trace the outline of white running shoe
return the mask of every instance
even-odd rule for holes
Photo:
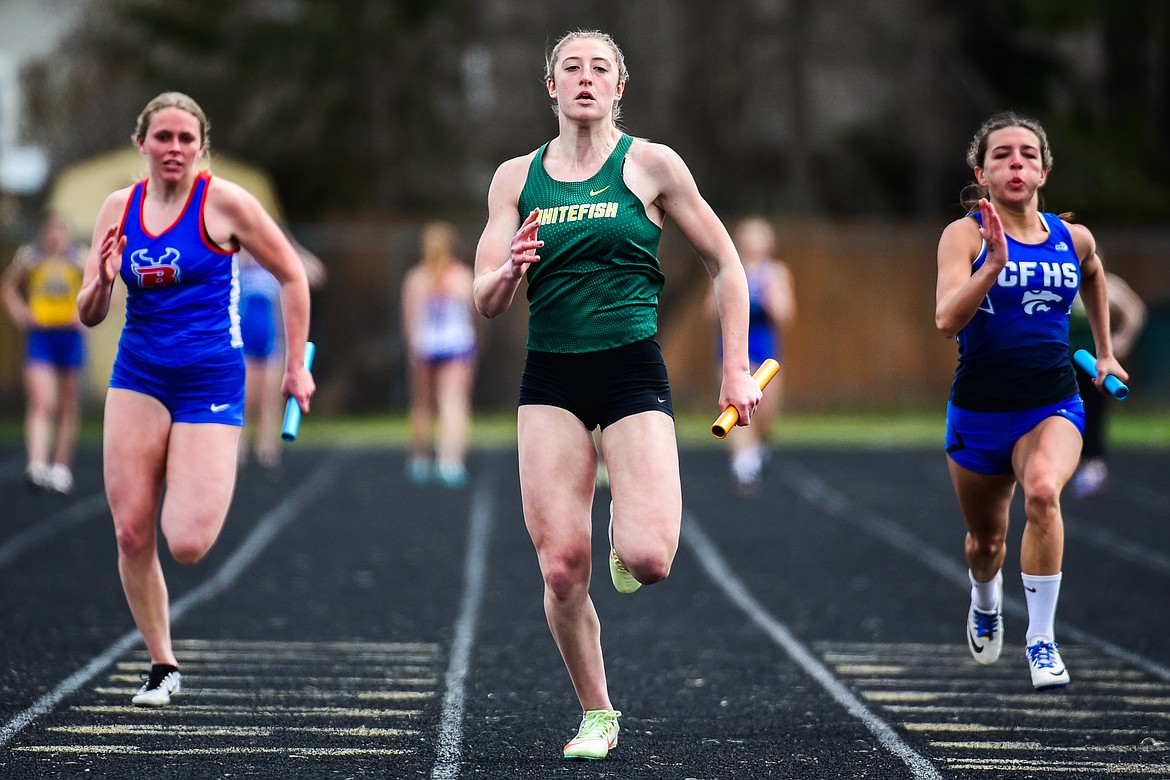
[[[41,462],[29,462],[24,473],[24,478],[26,482],[31,488],[39,490],[44,490],[49,488],[49,478],[50,468],[48,464]]]
[[[993,664],[1000,656],[1003,644],[1003,619],[1000,611],[990,613],[979,610],[972,606],[969,611],[966,630],[968,646],[975,661],[980,664],[987,665]]]
[[[62,463],[58,463],[49,467],[44,484],[47,489],[62,495],[67,495],[72,492],[74,485],[74,480],[73,475],[69,467]]]
[[[1057,642],[1038,642],[1026,647],[1026,654],[1030,666],[1032,682],[1036,691],[1068,686],[1070,682],[1070,676],[1059,652]]]
[[[140,690],[132,699],[134,706],[157,708],[170,704],[171,696],[181,691],[181,674],[176,667],[156,663],[152,667],[149,677]]]

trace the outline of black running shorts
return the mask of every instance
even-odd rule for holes
[[[652,337],[612,349],[583,353],[528,352],[520,386],[519,405],[546,405],[564,408],[579,418],[588,430],[605,427],[625,417],[647,411],[660,411],[674,418],[668,376],[661,349]]]

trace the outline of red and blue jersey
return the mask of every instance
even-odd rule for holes
[[[239,286],[235,253],[216,246],[207,235],[203,219],[203,211],[211,176],[201,172],[177,221],[155,236],[143,225],[142,206],[149,180],[135,183],[121,224],[126,240],[120,275],[127,288],[126,317],[119,348],[159,364],[170,366],[191,365],[210,355],[241,348],[238,308]]]
[[[1013,411],[1039,407],[1077,396],[1077,384],[1068,353],[1069,312],[1081,284],[1080,263],[1068,228],[1056,214],[1040,213],[1048,229],[1048,238],[1040,244],[1024,244],[1007,235],[1008,261],[971,321],[958,333],[959,363],[952,386],[951,402],[956,407],[973,411]],[[972,274],[982,266],[986,258],[986,243],[972,265]]]

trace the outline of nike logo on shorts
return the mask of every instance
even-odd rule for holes
[[[230,408],[230,404],[226,403],[221,404],[211,404],[210,407],[211,412],[218,413],[226,410]]]

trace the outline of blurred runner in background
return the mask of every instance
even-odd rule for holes
[[[420,259],[405,275],[402,292],[403,331],[406,337],[410,380],[409,445],[407,473],[413,483],[423,484],[430,480],[447,487],[459,487],[467,481],[465,459],[468,439],[477,342],[475,309],[472,298],[473,269],[457,257],[455,228],[445,222],[432,222],[423,229]]]
[[[5,307],[15,324],[25,335],[24,379],[26,395],[25,437],[27,456],[25,479],[33,487],[68,495],[73,489],[72,464],[76,442],[79,411],[80,375],[85,359],[83,327],[78,317],[76,301],[82,282],[88,248],[72,240],[73,228],[62,214],[51,213],[43,220],[37,240],[20,248],[0,279],[0,289]]]
[[[1106,458],[1108,408],[1113,401],[1094,387],[1093,380],[1083,371],[1077,370],[1076,375],[1085,410],[1085,426],[1080,463],[1072,481],[1074,497],[1085,498],[1101,494],[1106,489],[1108,477]],[[1110,322],[1114,355],[1121,361],[1129,356],[1146,322],[1147,308],[1142,300],[1125,281],[1115,274],[1106,272],[1109,302]],[[1077,296],[1070,314],[1069,340],[1071,352],[1084,349],[1096,356],[1096,347],[1083,301]]]

